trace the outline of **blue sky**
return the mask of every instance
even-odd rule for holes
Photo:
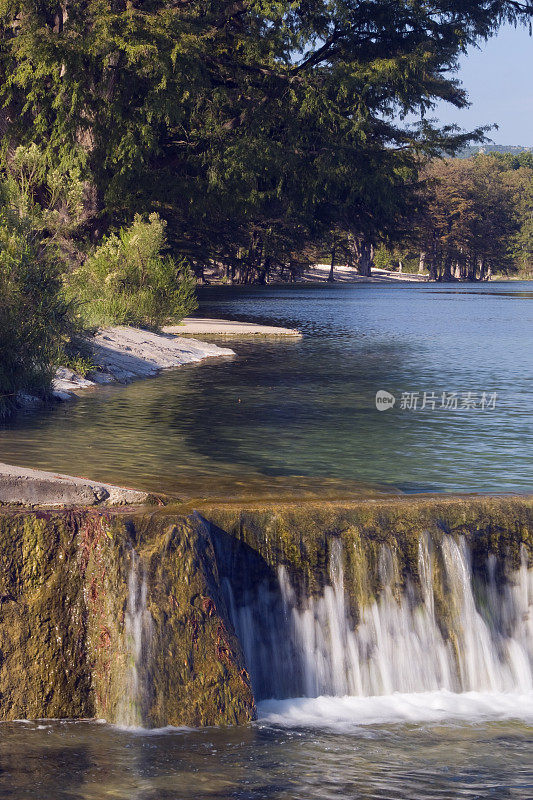
[[[485,43],[481,43],[479,50],[474,49],[461,59],[461,67],[458,75],[468,92],[472,106],[461,112],[449,104],[441,103],[431,115],[444,123],[455,123],[468,130],[480,125],[497,123],[500,129],[487,134],[497,144],[533,146],[533,41],[526,28],[505,26],[497,36]]]

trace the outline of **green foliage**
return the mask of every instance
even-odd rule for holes
[[[402,273],[416,273],[419,269],[419,259],[418,254],[408,247],[390,247],[382,244],[376,248],[374,255],[374,264],[376,268],[387,269],[400,270],[400,265]]]
[[[0,210],[0,416],[4,416],[13,409],[19,392],[42,396],[47,392],[59,354],[64,344],[73,334],[74,326],[71,320],[71,308],[62,295],[61,280],[57,265],[49,250],[40,244],[37,236],[24,221],[16,218],[4,205]]]
[[[91,350],[88,344],[88,340],[82,336],[74,336],[69,341],[65,342],[58,355],[57,364],[63,367],[70,369],[82,377],[87,377],[91,372],[98,370],[98,365],[94,362]]]
[[[431,278],[439,280],[465,279],[469,280],[486,279],[495,274],[528,273],[533,267],[533,154],[526,152],[518,154],[508,153],[480,154],[468,159],[440,159],[429,164],[420,183],[418,207],[409,233],[403,239],[400,252],[407,257],[417,247]]]
[[[184,261],[178,261],[163,253],[166,246],[165,223],[155,212],[146,220],[137,214],[132,225],[116,234],[110,234],[68,279],[69,296],[78,302],[83,321],[91,325],[123,324],[157,328],[168,322],[179,319],[192,311],[196,306],[194,282]]]
[[[70,369],[82,377],[87,377],[92,372],[98,369],[98,368],[92,358],[78,353],[71,355],[60,355],[58,360],[61,365]]]
[[[51,165],[50,159],[42,149],[33,142],[27,145],[20,145],[4,159],[4,183],[7,201],[12,210],[22,219],[26,219],[34,230],[39,231],[44,239],[57,241],[72,234],[84,219],[84,186],[81,175],[81,167],[73,155],[70,164]]]
[[[483,280],[498,272],[505,273],[517,268],[513,256],[513,244],[520,228],[520,221],[514,192],[503,178],[500,161],[493,156],[479,155],[470,159],[437,160],[428,166],[421,188],[419,210],[411,236],[411,243],[416,242],[425,256],[425,263],[432,279],[449,281],[454,279]]]
[[[350,259],[356,263],[381,236],[392,236],[408,215],[421,156],[454,151],[471,141],[481,141],[483,130],[461,135],[451,126],[439,128],[427,121],[427,114],[441,99],[463,108],[468,98],[453,74],[459,57],[471,45],[492,35],[503,21],[529,22],[532,4],[505,0],[437,0],[432,4],[399,0],[394,3],[310,0],[303,2],[203,0],[108,3],[86,0],[61,6],[29,0],[1,0],[0,99],[4,105],[8,143],[37,143],[54,165],[67,162],[80,147],[84,151],[83,178],[95,191],[89,226],[93,232],[131,221],[132,213],[156,211],[169,222],[169,242],[201,271],[207,264],[243,281],[266,278],[272,269],[299,269],[298,256],[304,246],[315,245],[336,225],[350,244]],[[413,113],[424,121],[410,127],[400,120]]]
[[[507,155],[500,156],[495,160],[501,171],[501,178],[511,196],[517,220],[518,227],[511,240],[511,252],[514,263],[519,272],[529,276],[533,271],[533,152],[525,152],[518,155]]]

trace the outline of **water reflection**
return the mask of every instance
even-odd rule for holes
[[[506,286],[489,285],[481,291],[428,289],[421,285],[395,287],[366,285],[288,289],[224,287],[207,291],[201,311],[207,315],[242,317],[300,327],[305,335],[300,341],[235,340],[236,359],[179,369],[126,387],[106,387],[45,415],[22,418],[0,432],[0,460],[34,466],[189,496],[238,491],[314,491],[348,482],[394,487],[407,491],[529,491],[533,486],[533,430],[531,400],[533,306],[513,301],[531,284]],[[399,400],[403,392],[453,392],[498,392],[497,407],[491,410],[401,410]],[[399,398],[393,410],[377,412],[374,400],[377,389],[385,389]]]

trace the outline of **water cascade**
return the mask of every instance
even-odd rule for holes
[[[264,702],[292,704],[299,721],[303,712],[294,698],[305,700],[307,718],[327,713],[356,720],[384,718],[396,704],[399,718],[418,719],[461,707],[468,718],[476,717],[469,693],[479,695],[489,716],[533,714],[533,499],[440,499],[274,505],[244,510],[231,504],[185,515],[168,508],[110,513],[91,510],[0,513],[0,653],[0,719],[71,718],[95,717],[130,727],[241,725],[264,713]]]
[[[244,652],[256,699],[271,697],[372,696],[444,690],[455,692],[527,692],[533,690],[533,570],[529,569],[526,548],[521,546],[518,568],[504,570],[493,554],[474,564],[471,546],[464,536],[443,535],[433,538],[423,533],[419,539],[414,576],[402,576],[397,554],[386,544],[381,545],[375,567],[377,575],[359,574],[359,586],[347,585],[345,544],[340,537],[330,537],[326,584],[319,593],[307,594],[292,581],[285,565],[278,567],[275,587],[268,580],[248,588],[237,597],[228,579],[224,584],[229,611]],[[372,592],[372,583],[381,589]]]
[[[146,577],[138,556],[134,549],[129,549],[130,565],[128,577],[128,586],[127,605],[124,620],[124,634],[127,656],[127,664],[123,691],[117,711],[117,724],[126,727],[141,727],[145,719],[144,709],[147,699],[147,684],[149,673],[149,660],[153,626],[151,614],[147,606],[147,588]]]

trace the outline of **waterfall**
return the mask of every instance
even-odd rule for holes
[[[128,576],[128,588],[127,603],[124,621],[124,632],[127,663],[123,691],[119,701],[116,720],[118,725],[126,727],[139,727],[143,725],[145,708],[147,703],[150,646],[152,637],[153,622],[147,603],[147,587],[145,574],[135,550],[130,549],[130,566]]]
[[[529,569],[526,549],[522,546],[519,569],[498,572],[495,557],[489,555],[481,569],[474,569],[471,549],[465,537],[420,535],[418,546],[417,578],[402,578],[397,557],[388,545],[381,545],[377,566],[380,590],[374,598],[369,587],[367,601],[360,601],[355,614],[348,597],[342,539],[332,536],[326,584],[319,594],[302,596],[283,565],[277,571],[277,592],[267,582],[247,591],[237,599],[228,579],[224,585],[230,615],[242,645],[257,700],[268,697],[373,696],[446,690],[453,692],[527,692],[533,690],[533,570]]]

